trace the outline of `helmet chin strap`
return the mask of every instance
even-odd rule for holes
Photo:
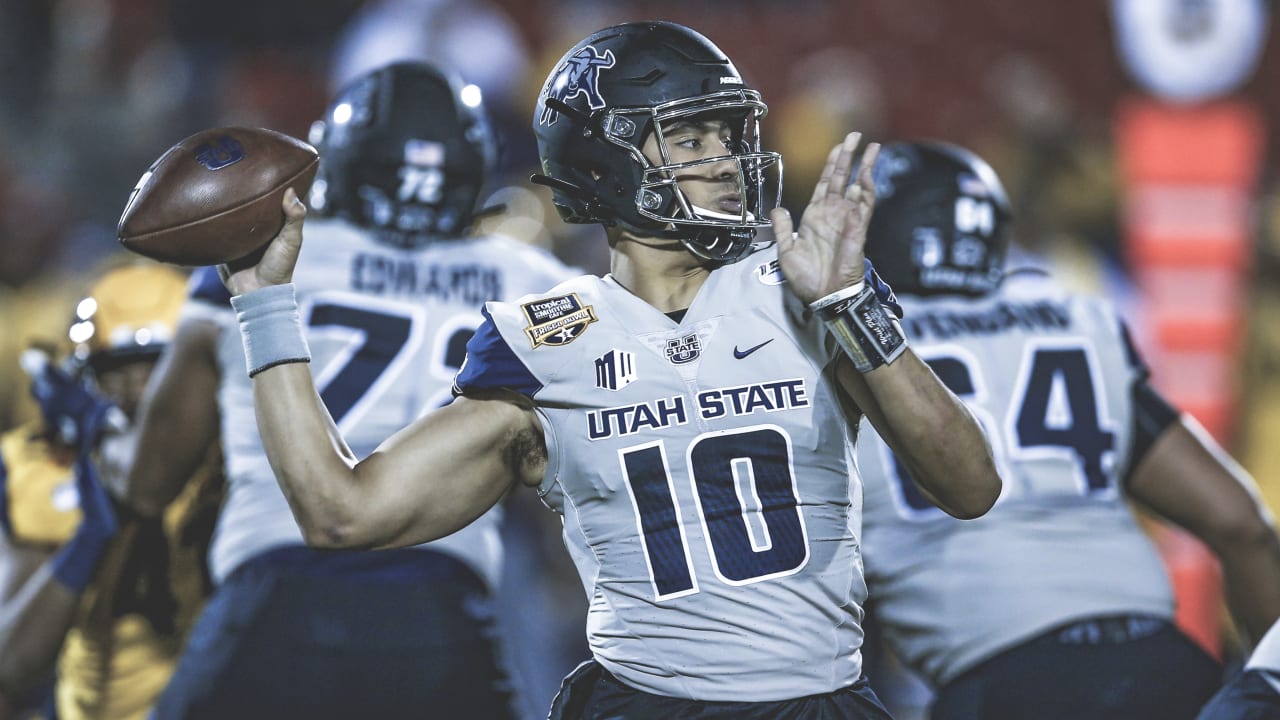
[[[759,246],[754,240],[755,230],[736,231],[724,228],[701,228],[692,235],[681,236],[680,240],[688,250],[698,257],[721,264],[736,262]]]

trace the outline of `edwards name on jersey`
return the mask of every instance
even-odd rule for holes
[[[452,380],[465,354],[466,343],[480,322],[482,302],[544,290],[572,274],[546,251],[500,236],[444,240],[413,248],[397,248],[378,241],[342,219],[310,221],[295,275],[296,294],[312,355],[311,368],[319,393],[349,445],[359,458],[367,456],[384,440],[425,413],[449,401]],[[246,560],[274,547],[305,544],[271,469],[259,435],[239,331],[225,291],[211,267],[194,277],[193,300],[187,312],[208,313],[222,326],[218,352],[222,381],[219,398],[229,491],[211,551],[211,569],[219,581]],[[499,571],[498,510],[494,510],[466,529],[429,545],[466,563],[493,587]]]

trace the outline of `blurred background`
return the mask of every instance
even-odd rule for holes
[[[1273,509],[1280,505],[1280,129],[1280,40],[1269,29],[1273,9],[1267,0],[792,0],[613,1],[521,0],[3,0],[0,9],[0,416],[4,428],[36,416],[16,356],[31,341],[58,343],[88,276],[120,253],[114,226],[135,181],[164,150],[195,131],[218,125],[259,125],[302,137],[342,82],[388,60],[412,57],[441,62],[481,87],[504,141],[502,169],[490,192],[509,209],[484,227],[542,245],[590,272],[604,272],[608,254],[599,227],[560,224],[545,192],[526,182],[537,161],[529,120],[540,84],[564,50],[589,32],[619,20],[668,19],[691,25],[722,46],[771,107],[763,138],[786,159],[785,203],[801,211],[827,150],[852,128],[875,140],[937,138],[966,145],[991,161],[1011,192],[1022,262],[1049,267],[1071,286],[1110,295],[1133,326],[1159,389],[1202,422],[1257,477]],[[581,585],[563,559],[552,516],[528,498],[518,498],[510,522],[508,619],[514,628],[516,665],[533,707],[545,708],[563,673],[583,658]],[[1185,537],[1154,525],[1180,597],[1180,622],[1209,649],[1230,660],[1235,652],[1208,555]],[[924,703],[921,690],[894,673],[889,660],[883,686],[903,719]]]

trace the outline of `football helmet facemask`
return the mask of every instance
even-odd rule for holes
[[[679,239],[695,256],[728,263],[741,258],[753,247],[757,230],[769,226],[767,211],[780,202],[782,165],[779,153],[761,151],[759,123],[768,111],[758,92],[747,86],[733,64],[718,47],[691,29],[671,22],[631,22],[600,30],[572,47],[554,67],[540,94],[533,121],[543,172],[532,180],[552,188],[554,203],[565,222],[614,225],[643,235]],[[675,163],[662,131],[681,121],[725,121],[729,130],[728,155]],[[736,166],[738,213],[697,207],[678,185],[681,178],[710,172],[713,164],[729,162]],[[646,156],[642,147],[653,134],[661,161]],[[772,205],[766,205],[765,196],[772,189]]]
[[[309,138],[320,152],[321,164],[310,194],[310,206],[321,214],[339,216],[372,231],[379,240],[401,247],[421,246],[434,238],[459,236],[472,224],[477,198],[496,160],[497,142],[483,109],[479,88],[424,62],[398,62],[373,70],[344,86],[321,119],[313,124]]]
[[[866,253],[883,279],[899,294],[926,295],[950,294],[977,297],[990,293],[1000,285],[1009,241],[1010,207],[1004,188],[993,169],[977,155],[958,146],[937,142],[886,143],[881,149],[873,171],[877,201],[867,233]]]

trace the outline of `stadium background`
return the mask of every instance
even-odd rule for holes
[[[1130,319],[1155,372],[1153,383],[1197,416],[1256,477],[1273,509],[1280,503],[1280,367],[1280,39],[1266,28],[1265,0],[1132,0],[1163,9],[1166,25],[1148,28],[1192,45],[1218,42],[1226,55],[1206,54],[1205,68],[1235,53],[1239,74],[1189,98],[1134,74],[1120,41],[1114,8],[1129,0],[969,0],[686,0],[682,2],[580,0],[6,0],[0,4],[0,420],[5,428],[35,415],[16,356],[30,342],[56,343],[64,334],[70,308],[92,272],[120,258],[113,227],[132,185],[155,156],[193,131],[216,125],[260,125],[303,137],[337,85],[378,62],[411,55],[450,64],[482,88],[505,143],[502,170],[492,194],[511,211],[488,227],[549,247],[573,264],[602,273],[607,256],[598,227],[564,226],[527,178],[537,159],[528,124],[539,85],[563,50],[588,32],[615,21],[658,18],[688,23],[720,44],[770,104],[764,141],[786,157],[786,204],[798,211],[828,148],[849,128],[877,140],[934,137],[967,145],[989,159],[1007,183],[1018,221],[1017,239],[1073,286],[1110,294]],[[542,708],[567,664],[586,656],[581,637],[582,593],[555,536],[555,520],[527,498],[518,498],[511,513],[508,569],[516,593],[509,607],[530,702]],[[1206,645],[1232,660],[1234,649],[1205,552],[1184,537],[1155,527],[1183,602],[1181,621]],[[1221,32],[1245,8],[1263,12],[1238,27],[1238,38]],[[904,717],[913,701],[910,689],[901,692]]]

